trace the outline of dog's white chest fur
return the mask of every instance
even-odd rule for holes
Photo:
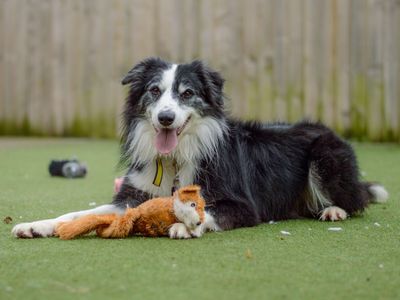
[[[171,195],[171,190],[173,186],[175,175],[175,168],[171,159],[162,159],[162,178],[160,186],[156,186],[153,182],[157,172],[157,165],[155,160],[152,162],[147,164],[142,170],[138,171],[133,171],[131,174],[127,175],[129,180],[130,184],[134,187],[150,194],[154,197],[163,197]],[[195,169],[193,165],[185,164],[177,168],[177,175],[179,176],[180,186],[184,186],[192,184],[194,179],[195,173]]]

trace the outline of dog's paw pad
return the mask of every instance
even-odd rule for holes
[[[339,207],[333,206],[329,207],[328,207],[323,210],[320,219],[323,221],[337,221],[344,220],[347,218],[347,214],[346,211]]]
[[[188,231],[186,227],[183,223],[176,223],[172,225],[169,230],[169,237],[173,239],[187,239],[192,237],[190,233]]]

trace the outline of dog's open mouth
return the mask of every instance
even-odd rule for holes
[[[155,142],[155,146],[159,153],[165,155],[166,155],[173,151],[176,147],[178,143],[178,137],[182,132],[186,126],[190,119],[190,115],[186,120],[181,127],[177,128],[161,128],[159,129],[155,128],[156,132]]]

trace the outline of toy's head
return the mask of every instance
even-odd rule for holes
[[[197,227],[204,223],[205,215],[205,202],[200,193],[200,186],[192,185],[181,188],[174,193],[174,210],[175,216],[191,230],[193,230]]]

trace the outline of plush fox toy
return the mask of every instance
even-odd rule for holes
[[[200,187],[194,185],[184,187],[176,191],[172,196],[163,198],[155,198],[147,201],[135,208],[128,208],[123,216],[119,216],[115,214],[105,215],[88,215],[69,222],[61,223],[56,229],[56,235],[65,240],[71,239],[91,232],[96,230],[98,236],[105,238],[122,238],[133,235],[149,236],[153,237],[158,236],[164,236],[168,235],[169,228],[176,223],[183,223],[187,228],[189,232],[196,232],[204,222],[205,216],[204,210],[205,202],[200,193]]]

